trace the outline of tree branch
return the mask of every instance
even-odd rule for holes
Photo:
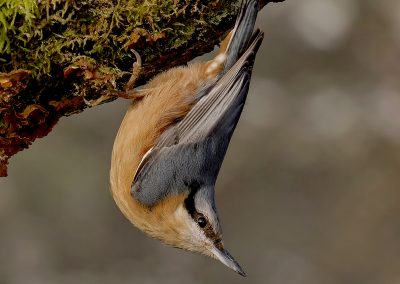
[[[196,57],[212,50],[234,24],[236,12],[240,1],[221,0],[207,1],[149,0],[145,1],[129,0],[112,1],[108,0],[85,1],[71,0],[5,0],[0,6],[0,17],[6,20],[0,23],[0,176],[6,176],[8,160],[12,155],[26,148],[36,139],[47,135],[62,116],[67,116],[115,99],[111,91],[121,89],[127,81],[134,61],[134,55],[129,51],[132,47],[139,52],[143,61],[143,68],[138,83],[141,84],[163,70],[185,63]],[[270,1],[260,0],[262,7],[269,2],[282,2],[283,0]]]

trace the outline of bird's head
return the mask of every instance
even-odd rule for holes
[[[214,187],[200,186],[195,183],[190,186],[191,190],[189,194],[184,195],[182,198],[175,199],[168,201],[157,210],[161,216],[162,222],[157,221],[158,225],[156,231],[153,231],[154,227],[148,233],[166,243],[175,247],[203,254],[211,257],[217,259],[230,268],[241,275],[246,277],[245,273],[236,261],[224,247],[222,240],[222,232],[215,205],[214,196]],[[174,207],[167,203],[175,203]]]

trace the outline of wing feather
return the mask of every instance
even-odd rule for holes
[[[158,141],[141,162],[135,175],[131,193],[141,202],[149,206],[153,205],[159,200],[173,191],[180,190],[185,190],[185,186],[181,183],[195,176],[204,183],[213,185],[215,181],[226,152],[229,142],[240,116],[247,96],[255,55],[263,39],[263,34],[257,31],[250,46],[240,58],[222,77],[217,79],[211,85],[200,90],[205,93],[182,120],[165,131]]]

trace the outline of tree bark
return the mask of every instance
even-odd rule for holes
[[[84,1],[70,0],[5,0],[5,4],[0,4],[0,29],[4,31],[0,38],[0,176],[6,176],[8,160],[12,155],[26,148],[36,139],[47,135],[62,116],[67,116],[115,99],[111,91],[121,89],[129,78],[134,60],[134,56],[130,49],[135,49],[141,55],[143,63],[141,73],[137,84],[142,84],[161,71],[187,62],[196,57],[212,50],[233,26],[237,9],[240,1],[218,0],[209,1],[191,0],[95,0]],[[262,7],[270,2],[281,2],[284,0],[268,1],[261,1]]]

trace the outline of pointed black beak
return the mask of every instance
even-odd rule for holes
[[[238,262],[234,259],[228,251],[223,248],[220,249],[216,247],[214,247],[211,252],[213,253],[215,257],[225,265],[239,274],[244,277],[246,277],[246,274],[240,266]]]

